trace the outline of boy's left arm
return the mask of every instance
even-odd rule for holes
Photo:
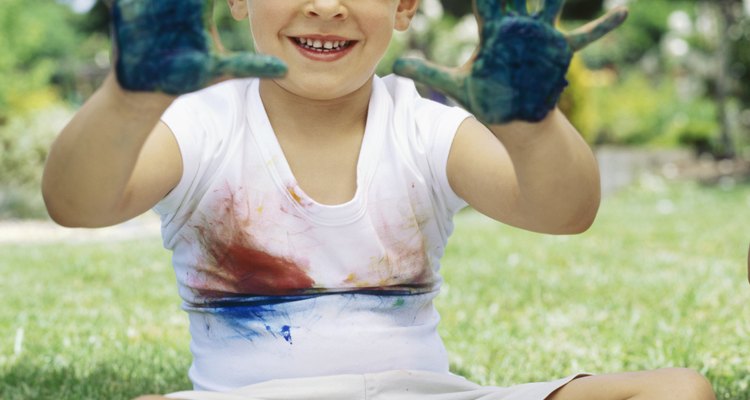
[[[600,197],[600,181],[597,163],[590,148],[559,110],[553,110],[542,121],[534,123],[516,121],[501,125],[490,125],[489,129],[475,119],[468,119],[461,125],[452,144],[447,169],[450,184],[455,192],[477,210],[501,222],[532,231],[554,234],[570,234],[584,232],[593,222],[598,209]]]
[[[543,8],[535,13],[528,13],[525,0],[474,0],[474,7],[480,29],[480,43],[473,58],[461,68],[450,69],[413,59],[401,59],[393,66],[396,73],[422,82],[451,96],[477,117],[463,122],[452,145],[447,167],[450,184],[456,193],[481,212],[502,222],[530,230],[549,233],[578,233],[588,228],[596,215],[600,196],[599,175],[596,161],[589,147],[555,105],[567,83],[565,77],[573,52],[596,40],[622,23],[628,12],[622,8],[613,10],[601,18],[568,34],[562,34],[553,27],[564,0],[545,0]]]

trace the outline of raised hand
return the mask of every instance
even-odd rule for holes
[[[112,6],[113,29],[116,52],[116,75],[121,86],[126,90],[135,91],[163,92],[168,94],[177,95],[202,89],[222,78],[255,76],[260,77],[280,77],[286,73],[286,66],[279,60],[270,56],[247,53],[237,53],[229,55],[218,54],[211,47],[211,39],[207,29],[211,26],[214,0],[115,0]]]
[[[565,35],[554,28],[554,24],[562,8],[564,0],[544,0],[542,9],[534,13],[528,13],[526,0],[473,0],[474,10],[480,29],[480,43],[474,56],[464,66],[457,68],[446,68],[416,59],[398,59],[394,66],[394,72],[423,83],[449,95],[486,124],[499,124],[517,120],[540,122],[556,105],[563,90],[567,84],[565,77],[574,52],[597,40],[624,22],[628,11],[624,8],[616,8],[600,18]]]

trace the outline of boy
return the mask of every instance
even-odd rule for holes
[[[164,244],[174,252],[173,261],[183,306],[190,316],[193,362],[189,373],[197,391],[171,394],[171,399],[283,399],[420,398],[432,395],[442,399],[510,398],[535,399],[712,399],[711,387],[698,374],[678,369],[596,376],[578,376],[508,388],[480,387],[449,373],[446,354],[436,330],[438,316],[432,302],[440,287],[439,260],[452,227],[451,216],[467,203],[494,219],[525,229],[560,234],[583,232],[592,223],[599,204],[598,171],[590,150],[556,107],[572,52],[608,32],[625,18],[620,9],[577,33],[565,36],[551,28],[563,1],[547,1],[539,14],[527,15],[525,2],[474,1],[483,37],[475,58],[462,68],[449,70],[406,59],[394,66],[397,73],[418,79],[451,95],[473,114],[420,99],[410,79],[374,77],[374,68],[386,50],[394,30],[407,30],[419,0],[228,0],[234,18],[248,19],[258,51],[268,56],[241,55],[228,58],[209,56],[201,24],[212,7],[200,1],[122,0],[113,6],[118,61],[115,72],[61,133],[49,156],[43,187],[50,215],[62,225],[95,227],[118,223],[153,208],[162,216]],[[231,80],[175,99],[175,95],[192,92],[231,75],[266,77]]]

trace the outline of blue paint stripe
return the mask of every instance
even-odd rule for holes
[[[204,303],[185,303],[188,307],[197,309],[208,308],[245,307],[250,306],[257,307],[277,305],[318,298],[326,296],[349,295],[359,295],[383,297],[394,297],[417,296],[435,292],[434,288],[402,286],[391,288],[371,288],[335,291],[329,291],[299,295],[267,296],[247,296],[227,297],[219,299],[212,299]]]

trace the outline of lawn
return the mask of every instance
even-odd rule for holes
[[[750,355],[747,340],[750,335],[750,287],[747,281],[746,259],[750,230],[750,186],[719,188],[649,179],[604,200],[597,222],[587,233],[575,236],[550,236],[528,233],[495,223],[469,210],[456,218],[456,228],[442,266],[446,282],[438,303],[443,319],[441,330],[450,353],[453,370],[483,384],[505,385],[535,380],[547,380],[579,371],[603,372],[686,365],[702,372],[712,381],[720,399],[750,399]],[[146,392],[166,392],[190,387],[185,374],[190,362],[186,316],[180,309],[169,257],[158,239],[123,242],[0,246],[0,299],[0,399],[127,399]]]

